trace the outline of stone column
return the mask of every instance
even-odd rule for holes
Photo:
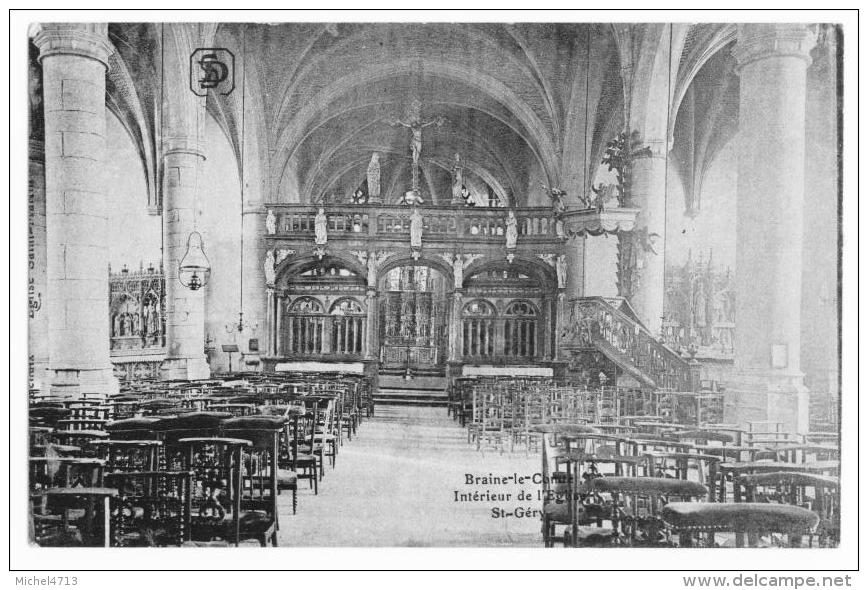
[[[29,271],[28,286],[29,312],[28,332],[29,350],[29,386],[44,392],[48,391],[50,380],[47,373],[49,364],[49,331],[47,303],[46,246],[46,219],[44,145],[43,141],[29,140],[29,192],[28,196],[29,222],[28,267]]]
[[[267,340],[265,351],[267,357],[272,357],[276,356],[276,296],[273,288],[269,287],[265,289],[266,293],[267,305],[266,328]]]
[[[275,322],[275,344],[274,355],[279,357],[285,355],[283,339],[285,338],[283,333],[284,329],[283,323],[284,317],[284,311],[286,307],[286,296],[282,293],[276,293],[274,314]]]
[[[265,236],[266,232],[265,224],[266,210],[262,205],[245,203],[242,212],[242,223],[243,245],[242,259],[243,277],[242,294],[244,322],[255,329],[244,330],[245,339],[241,344],[242,350],[248,352],[249,338],[259,339],[259,354],[265,354],[268,329],[268,301],[265,274],[263,263],[267,247]]]
[[[536,352],[538,357],[542,358],[545,363],[551,361],[553,356],[552,347],[554,331],[555,310],[551,296],[545,295],[541,301],[539,323],[536,338],[538,348]]]
[[[805,150],[806,71],[816,36],[804,24],[741,24],[734,53],[738,63],[740,86],[739,157],[738,162],[735,289],[737,294],[735,348],[735,375],[729,407],[735,412],[752,406],[756,413],[752,416],[741,412],[737,419],[765,419],[785,423],[787,428],[805,432],[808,426],[808,401],[800,368],[800,328]]]
[[[567,299],[565,291],[559,288],[553,307],[554,318],[553,325],[553,356],[552,361],[561,361],[563,360],[560,348],[560,335],[566,316],[566,303]]]
[[[195,291],[189,289],[181,284],[178,277],[180,264],[187,250],[189,236],[196,226],[193,219],[198,215],[196,199],[198,167],[205,158],[196,141],[176,138],[167,141],[164,156],[164,251],[166,290],[166,316],[167,348],[166,357],[161,368],[161,379],[206,379],[211,375],[204,353],[205,330],[204,313],[204,291],[207,286]],[[208,244],[203,241],[203,248],[207,256]]]
[[[642,151],[633,158],[631,173],[631,193],[634,206],[641,208],[636,223],[636,232],[648,233],[653,249],[638,246],[637,261],[638,285],[632,296],[631,304],[642,322],[653,335],[658,336],[661,332],[665,288],[664,270],[666,223],[666,205],[665,201],[666,181],[666,141],[652,141],[645,138],[645,143],[650,149]],[[644,240],[637,240],[638,245]]]
[[[585,243],[586,237],[583,235],[575,235],[566,240],[565,245],[566,264],[567,268],[566,299],[568,300],[583,296],[584,292]]]
[[[45,169],[47,276],[46,302],[49,316],[49,372],[52,392],[60,395],[107,394],[117,390],[109,357],[107,216],[103,174],[106,117],[105,96],[107,63],[111,48],[105,23],[89,24],[49,23],[36,26],[33,42],[39,49],[43,75],[45,134]]]
[[[450,322],[449,331],[449,354],[448,361],[452,363],[460,363],[463,358],[463,320],[462,316],[463,306],[463,292],[456,288],[452,293],[452,306],[449,318]]]
[[[375,360],[379,357],[378,334],[378,321],[379,299],[377,290],[369,286],[366,293],[366,302],[367,314],[366,319],[367,331],[367,335],[365,347],[365,360]]]

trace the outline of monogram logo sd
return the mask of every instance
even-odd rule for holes
[[[210,90],[223,95],[229,95],[235,88],[235,58],[232,52],[224,48],[198,48],[190,55],[190,87],[192,92],[198,96],[205,97]]]

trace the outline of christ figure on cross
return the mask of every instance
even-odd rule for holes
[[[437,117],[427,121],[423,121],[421,115],[421,103],[418,99],[414,99],[408,107],[405,120],[394,118],[388,121],[391,126],[402,126],[410,129],[412,133],[411,138],[410,147],[412,158],[412,190],[419,193],[419,163],[422,147],[422,131],[424,128],[432,125],[441,126],[446,120],[442,117]]]

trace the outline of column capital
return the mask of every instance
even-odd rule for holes
[[[34,44],[40,49],[39,62],[46,57],[54,55],[76,55],[96,60],[103,64],[107,69],[109,56],[113,53],[113,48],[108,36],[108,23],[40,23],[33,26],[31,31]]]
[[[810,65],[811,59],[810,53],[816,43],[817,33],[816,29],[809,25],[797,23],[746,23],[738,25],[737,42],[732,52],[738,63],[738,70],[752,62],[773,57],[796,57],[805,61],[806,65]]]

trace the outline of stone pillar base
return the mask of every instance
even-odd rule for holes
[[[119,385],[111,367],[104,369],[91,369],[87,370],[73,369],[62,369],[48,370],[46,375],[50,380],[50,390],[51,395],[75,398],[90,397],[104,397],[119,392]]]
[[[192,380],[209,379],[211,375],[210,367],[202,356],[201,358],[181,358],[165,359],[160,368],[160,379],[165,381],[172,380]]]
[[[724,422],[737,424],[746,428],[748,422],[763,421],[782,423],[784,431],[802,434],[809,432],[809,393],[802,383],[803,375],[790,372],[782,372],[764,373],[744,373],[735,375],[732,381],[726,385],[724,396]]]

